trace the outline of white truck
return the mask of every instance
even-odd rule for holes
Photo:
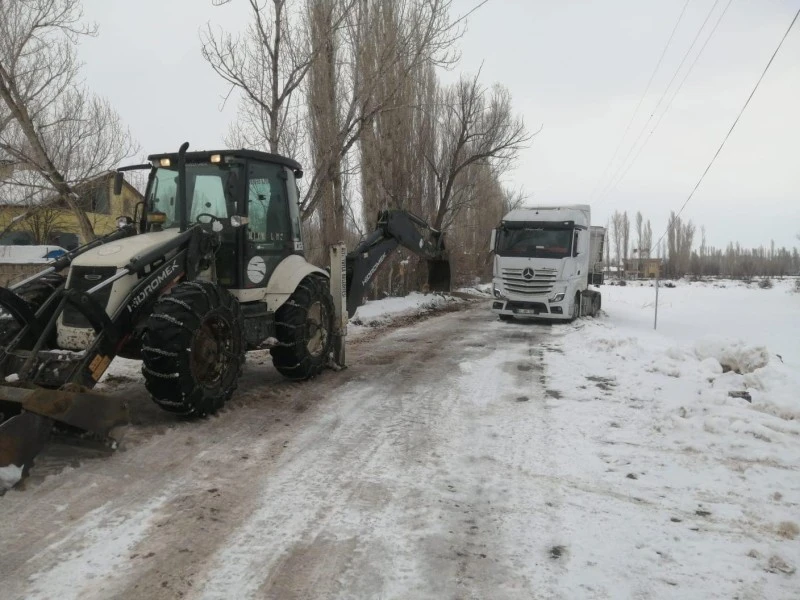
[[[570,205],[566,206],[534,206],[513,210],[504,216],[498,227],[492,231],[490,247],[494,254],[492,311],[502,319],[529,318],[555,320],[572,320],[583,315],[595,315],[602,309],[600,292],[589,287],[603,283],[602,261],[605,239],[605,228],[591,225],[590,205]]]

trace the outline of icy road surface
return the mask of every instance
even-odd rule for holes
[[[206,421],[183,423],[150,408],[139,383],[123,380],[118,385],[140,406],[124,450],[108,458],[85,458],[75,468],[56,465],[56,449],[42,458],[39,477],[0,498],[0,595],[4,599],[186,598],[199,599],[258,598],[550,599],[603,598],[798,598],[799,503],[797,406],[760,404],[770,387],[723,375],[708,345],[674,348],[651,336],[640,341],[613,316],[558,326],[500,323],[482,306],[428,319],[405,328],[365,332],[349,350],[350,369],[298,385],[282,381],[262,355],[252,355],[231,408]],[[727,396],[727,389],[751,389],[753,403]],[[791,384],[792,371],[764,372]],[[739,353],[757,360],[758,349]]]

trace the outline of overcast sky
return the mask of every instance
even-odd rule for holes
[[[485,84],[501,83],[511,90],[515,107],[532,130],[543,128],[506,178],[508,184],[524,188],[533,203],[592,203],[594,222],[603,225],[614,210],[640,211],[652,221],[656,237],[665,229],[669,212],[680,207],[710,161],[800,5],[800,0],[733,0],[686,81],[632,166],[621,176],[639,150],[629,151],[638,136],[640,145],[650,133],[729,0],[691,0],[660,67],[612,166],[608,168],[686,0],[492,0],[469,18],[468,30],[461,41],[462,61],[454,71],[442,75],[445,82],[480,69]],[[230,122],[235,118],[235,105],[221,109],[225,86],[201,58],[198,30],[209,21],[230,30],[244,26],[245,2],[238,0],[218,9],[207,0],[139,0],[135,2],[84,0],[86,16],[100,25],[100,36],[83,42],[80,50],[88,85],[111,100],[147,153],[171,150],[187,139],[194,149],[220,147]],[[790,34],[726,146],[683,214],[707,230],[708,244],[722,246],[733,239],[747,246],[762,244],[800,245],[795,235],[800,233],[800,60],[800,22]],[[709,13],[707,24],[649,125],[644,126]],[[477,0],[454,0],[457,12],[466,12]]]

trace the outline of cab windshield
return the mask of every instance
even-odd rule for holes
[[[235,164],[227,165],[203,164],[186,164],[186,190],[189,201],[188,219],[189,225],[197,222],[198,216],[207,213],[224,220],[236,213],[236,191],[240,180],[241,166]],[[158,167],[151,180],[146,199],[149,212],[162,212],[167,216],[163,228],[179,227],[179,214],[177,203],[177,167]]]
[[[569,229],[521,228],[501,228],[498,233],[496,252],[499,256],[512,256],[560,259],[571,255],[573,230]]]

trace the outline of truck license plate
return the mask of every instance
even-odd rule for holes
[[[516,314],[535,315],[539,313],[534,309],[516,309],[515,312]]]

